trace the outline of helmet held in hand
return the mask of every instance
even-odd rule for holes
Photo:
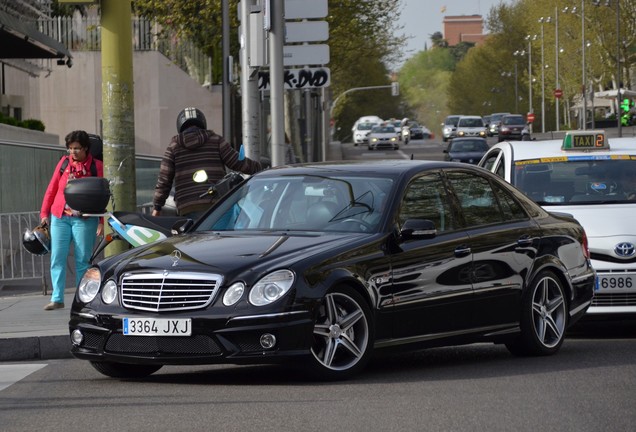
[[[32,230],[27,229],[23,236],[23,245],[27,251],[35,255],[45,255],[50,251],[51,243],[48,227],[44,225],[38,225]]]

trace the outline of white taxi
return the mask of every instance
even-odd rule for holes
[[[634,221],[636,214],[636,138],[617,138],[607,139],[604,131],[569,131],[562,140],[502,142],[491,147],[478,164],[504,178],[549,211],[568,213],[574,216],[585,228],[588,238],[592,265],[596,271],[597,278],[593,302],[587,314],[601,316],[636,315],[636,225]]]

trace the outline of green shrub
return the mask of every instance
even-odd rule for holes
[[[35,119],[25,119],[22,123],[22,127],[43,132],[45,130],[45,126],[43,122],[39,120]]]
[[[45,130],[45,126],[43,122],[39,120],[35,119],[26,119],[22,121],[19,121],[13,117],[9,117],[0,113],[0,123],[7,124],[13,126],[25,128],[32,130],[43,131]]]

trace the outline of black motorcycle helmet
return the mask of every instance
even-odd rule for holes
[[[205,115],[198,109],[193,107],[189,107],[182,110],[178,115],[176,124],[178,133],[182,133],[186,129],[191,126],[195,126],[201,129],[207,129],[207,125]]]
[[[48,227],[45,225],[39,225],[32,230],[27,229],[24,234],[22,243],[27,251],[35,255],[46,255],[50,250],[51,246],[51,242]]]

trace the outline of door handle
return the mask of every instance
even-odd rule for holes
[[[466,246],[460,246],[455,249],[454,253],[456,257],[464,257],[470,254],[471,254],[471,248]]]
[[[524,247],[531,246],[532,244],[532,238],[528,235],[524,235],[517,240],[517,244]]]

